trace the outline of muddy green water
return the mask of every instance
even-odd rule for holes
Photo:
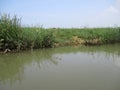
[[[0,55],[0,90],[120,90],[120,44],[116,44],[112,45],[97,46],[81,47],[64,47],[53,49],[47,49],[30,51],[26,51],[18,53],[12,54]]]

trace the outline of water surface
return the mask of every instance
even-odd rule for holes
[[[12,54],[0,55],[0,90],[120,90],[120,44],[115,44],[111,45],[98,46],[80,47],[64,47],[52,49],[46,49],[30,51],[26,51],[18,53]]]

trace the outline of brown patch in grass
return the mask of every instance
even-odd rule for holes
[[[91,45],[98,45],[102,44],[102,40],[100,38],[96,38],[94,39],[86,40],[86,43],[84,44]]]
[[[81,38],[80,38],[77,36],[73,36],[71,39],[71,44],[74,45],[81,45],[85,44],[85,40]]]

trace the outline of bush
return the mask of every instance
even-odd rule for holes
[[[18,16],[13,16],[13,18],[10,17],[10,15],[5,14],[0,16],[0,50],[4,50],[3,51],[7,49],[14,50],[12,49],[17,49],[18,51],[22,49],[26,49],[31,48],[31,49],[36,48],[49,48],[53,46],[54,40],[53,35],[51,31],[52,30],[47,30],[43,28],[29,27],[21,27],[21,19],[19,18],[16,17]]]
[[[17,16],[15,16],[12,18],[11,19],[10,15],[4,14],[5,15],[1,15],[0,18],[0,40],[1,46],[2,48],[0,49],[4,50],[8,48],[11,49],[16,49],[17,47],[17,43],[19,39],[19,35],[21,28],[21,22],[20,24],[21,19],[17,18]]]

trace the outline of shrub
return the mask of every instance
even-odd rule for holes
[[[17,16],[13,16],[13,18],[10,17],[10,15],[4,14],[5,15],[1,15],[0,18],[0,40],[1,46],[2,48],[0,49],[4,50],[8,48],[10,49],[14,49],[18,47],[17,46],[18,43],[17,43],[19,39],[19,35],[21,28],[21,22],[20,24],[21,19],[17,18]]]

